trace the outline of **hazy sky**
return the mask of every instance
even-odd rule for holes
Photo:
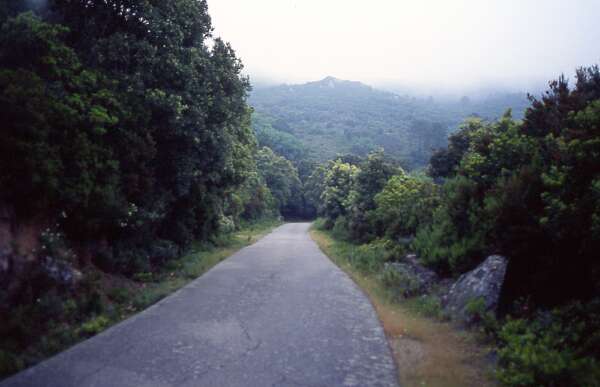
[[[392,84],[428,91],[446,91],[498,86],[510,89],[531,87],[556,76],[562,72],[571,77],[576,67],[600,62],[600,0],[361,0],[207,0],[216,35],[230,42],[246,66],[246,71],[253,79],[293,83],[320,79],[328,75],[351,80],[358,80],[375,85]]]

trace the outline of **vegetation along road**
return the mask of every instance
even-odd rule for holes
[[[1,386],[261,386],[397,386],[396,368],[382,328],[369,300],[348,277],[327,259],[308,235],[309,223],[284,224],[255,244],[243,249],[179,291],[132,318],[30,369],[4,381]]]

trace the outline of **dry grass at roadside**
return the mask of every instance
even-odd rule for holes
[[[378,314],[390,343],[398,366],[400,385],[405,386],[438,386],[442,387],[465,386],[495,386],[487,358],[489,351],[478,342],[472,333],[458,329],[447,322],[421,316],[409,302],[394,302],[390,298],[380,282],[374,275],[365,275],[356,270],[346,259],[348,250],[353,246],[346,242],[334,240],[327,232],[311,229],[311,235],[325,254],[354,280],[368,295]]]

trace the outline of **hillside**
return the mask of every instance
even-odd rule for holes
[[[447,135],[458,127],[464,118],[475,114],[487,119],[496,119],[508,108],[513,108],[515,118],[521,118],[528,101],[525,94],[499,94],[480,99],[463,98],[456,101],[437,102],[432,98],[416,98],[379,90],[359,82],[343,80],[332,77],[327,77],[322,80],[298,85],[283,85],[257,89],[252,92],[249,101],[255,110],[254,127],[258,134],[267,130],[272,136],[285,137],[285,143],[295,143],[294,147],[303,146],[311,159],[322,161],[332,158],[341,153],[364,155],[376,148],[383,147],[387,153],[403,161],[407,166],[418,167],[426,164],[432,149],[445,146]]]

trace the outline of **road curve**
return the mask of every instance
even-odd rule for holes
[[[43,386],[70,387],[105,386],[110,387],[215,386],[397,386],[396,368],[382,328],[372,306],[360,289],[321,252],[308,234],[309,223],[293,223],[283,225],[253,245],[241,250],[180,290],[146,310],[94,337],[32,368],[5,380],[0,386]]]

